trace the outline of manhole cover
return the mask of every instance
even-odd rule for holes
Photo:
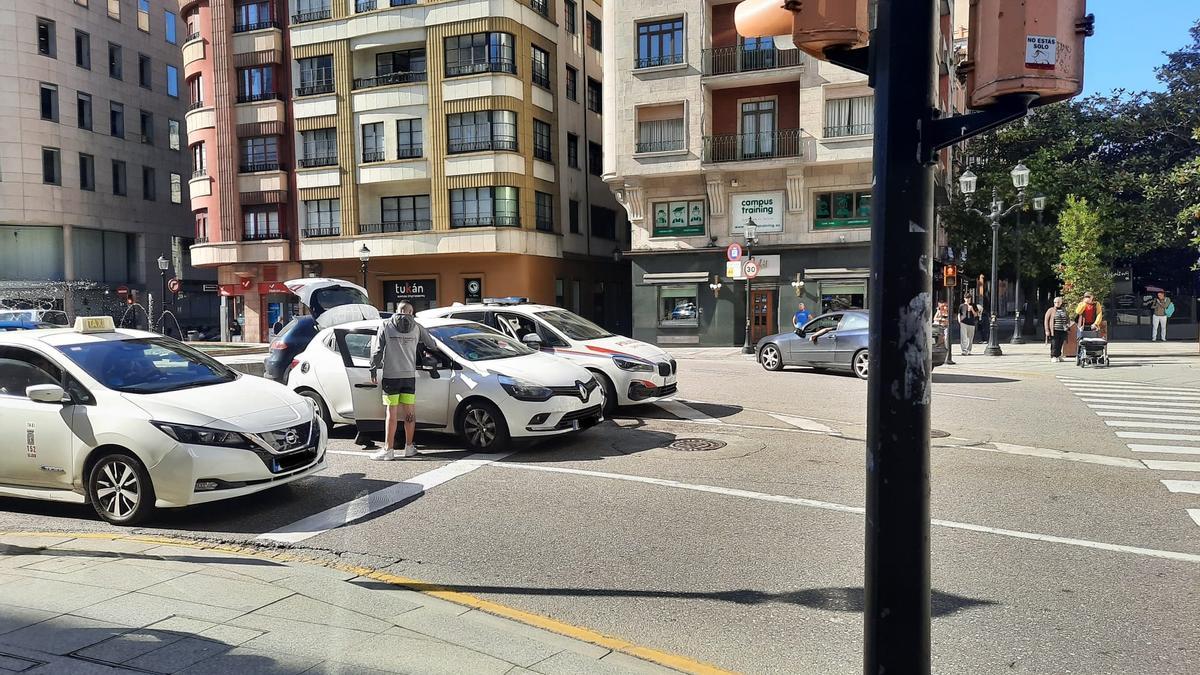
[[[931,429],[930,434],[931,438],[943,438],[950,437],[951,433],[941,430]]]
[[[674,441],[667,445],[667,449],[686,452],[696,452],[717,450],[727,446],[726,442],[715,440],[695,438],[681,438]]]

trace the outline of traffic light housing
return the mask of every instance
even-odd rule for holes
[[[958,274],[957,265],[953,264],[945,264],[942,271],[943,275],[942,278],[943,288],[954,288],[957,284]]]

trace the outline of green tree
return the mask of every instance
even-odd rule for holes
[[[1091,292],[1099,303],[1104,303],[1111,293],[1113,282],[1110,265],[1103,259],[1100,245],[1104,232],[1098,211],[1088,204],[1087,199],[1069,195],[1066,200],[1066,206],[1059,215],[1058,224],[1062,245],[1060,261],[1055,270],[1062,283],[1062,292],[1068,307],[1072,308],[1082,299],[1084,292]]]

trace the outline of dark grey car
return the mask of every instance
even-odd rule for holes
[[[800,365],[821,369],[849,371],[861,379],[868,379],[868,351],[869,327],[867,310],[844,310],[821,315],[812,319],[799,330],[765,337],[758,342],[756,351],[759,363],[767,370],[779,371],[786,366]],[[940,326],[933,326],[933,366],[939,366],[945,362],[947,353]]]

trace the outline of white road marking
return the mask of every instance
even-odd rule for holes
[[[1200,401],[1200,395],[1165,394],[1151,393],[1140,393],[1124,392],[1118,393],[1106,392],[1095,392],[1090,390],[1086,392],[1077,392],[1082,398],[1125,399],[1134,400],[1145,399],[1149,400],[1182,401],[1190,402],[1195,401]]]
[[[1094,410],[1095,414],[1104,417],[1118,417],[1134,419],[1167,420],[1167,421],[1200,422],[1200,416],[1176,415],[1166,415],[1159,413],[1142,413],[1108,410]]]
[[[938,448],[947,447],[968,450],[979,450],[1007,454],[1045,458],[1127,468],[1144,469],[1145,465],[1141,461],[1134,459],[1094,454],[1018,445],[998,442],[991,442],[991,448],[980,445],[942,445]]]
[[[1065,386],[1073,391],[1085,390],[1106,391],[1156,392],[1177,393],[1195,395],[1200,395],[1200,390],[1189,388],[1177,388],[1152,385],[1135,385],[1079,384],[1067,383]]]
[[[1087,407],[1097,411],[1106,410],[1136,412],[1182,413],[1191,413],[1200,414],[1200,404],[1195,404],[1193,409],[1181,409],[1156,407],[1139,406],[1135,406],[1113,403],[1115,404],[1087,404]]]
[[[1189,515],[1197,525],[1200,525],[1200,509],[1187,509],[1187,512]]]
[[[1105,420],[1105,424],[1109,426],[1116,427],[1143,428],[1200,431],[1200,425],[1194,424],[1168,423],[1133,421]]]
[[[297,543],[339,527],[377,511],[416,497],[436,486],[509,456],[512,452],[491,454],[477,453],[406,480],[323,511],[259,536],[255,539],[287,543]]]
[[[1193,402],[1159,401],[1140,400],[1134,401],[1110,400],[1105,398],[1095,398],[1085,395],[1080,397],[1080,400],[1086,403],[1092,403],[1116,406],[1153,406],[1157,408],[1173,408],[1200,409],[1200,402]]]
[[[327,454],[335,454],[342,455],[355,456],[368,457],[374,453],[371,451],[355,451],[333,450],[327,450]]]
[[[1167,487],[1170,492],[1175,493],[1200,494],[1200,481],[1193,480],[1189,481],[1181,480],[1162,480],[1163,485]]]
[[[1200,472],[1200,462],[1159,460],[1142,460],[1146,467],[1152,470],[1169,471]]]
[[[664,400],[654,403],[659,407],[668,412],[682,419],[699,423],[710,424],[723,424],[723,422],[704,413],[692,407],[675,400]]]
[[[1067,376],[1058,376],[1059,380],[1064,383],[1102,384],[1144,385],[1148,384],[1143,382],[1108,380],[1080,378]]]
[[[771,416],[778,420],[792,425],[800,429],[822,433],[830,434],[837,433],[834,429],[816,421],[804,418],[772,413]]]
[[[1128,444],[1128,447],[1134,452],[1172,454],[1193,454],[1200,455],[1200,447],[1163,445],[1143,444]]]
[[[934,390],[934,395],[948,396],[953,397],[989,401],[995,401],[998,399],[985,397],[945,392]]]
[[[560,467],[499,462],[491,465],[500,468],[576,475],[612,479],[755,500],[800,506],[829,511],[861,515],[865,515],[865,508],[829,502],[708,485],[683,483],[673,480]],[[937,519],[931,519],[931,524],[936,526],[1016,538],[1167,559],[1200,564],[1200,555],[1174,551],[1152,549],[1005,529],[967,523]]]

